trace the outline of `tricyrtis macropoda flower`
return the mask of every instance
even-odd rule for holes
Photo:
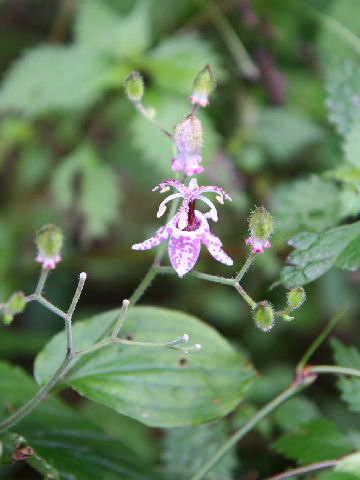
[[[216,222],[218,218],[215,206],[209,199],[203,196],[204,193],[212,192],[217,194],[216,198],[222,205],[224,197],[231,201],[229,195],[222,189],[216,186],[207,186],[199,187],[195,178],[192,178],[188,186],[174,180],[165,180],[153,189],[154,191],[161,187],[161,192],[169,191],[170,187],[174,187],[179,192],[168,196],[160,205],[156,216],[160,217],[166,212],[166,204],[173,199],[182,198],[182,203],[179,209],[170,221],[159,229],[154,236],[141,243],[131,246],[136,250],[146,250],[154,247],[169,238],[169,255],[172,266],[181,278],[194,267],[200,253],[201,243],[205,245],[211,255],[220,262],[231,266],[234,261],[221,249],[222,243],[219,238],[211,233],[207,219],[211,219]],[[201,200],[209,206],[210,210],[205,213],[195,210],[195,200]]]

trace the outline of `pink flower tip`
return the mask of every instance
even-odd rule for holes
[[[36,261],[40,263],[42,263],[43,268],[50,269],[55,269],[57,262],[58,264],[61,260],[61,256],[59,255],[57,255],[53,257],[47,257],[39,253],[36,257]]]

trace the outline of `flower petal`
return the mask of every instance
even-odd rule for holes
[[[147,250],[152,248],[160,244],[160,243],[168,238],[170,233],[171,233],[171,226],[168,224],[159,229],[154,236],[148,239],[143,242],[138,244],[134,244],[131,249],[138,250]]]
[[[171,186],[178,190],[181,193],[185,195],[187,188],[187,186],[180,182],[172,179],[167,179],[165,180],[164,180],[159,184],[152,189],[152,191],[156,191],[157,189],[162,188],[165,186]]]
[[[199,256],[201,245],[200,239],[192,232],[182,231],[178,229],[174,229],[170,237],[169,244],[169,257],[173,267],[181,278],[183,276],[193,268]]]
[[[221,248],[222,244],[219,238],[212,234],[208,228],[207,230],[202,236],[201,240],[204,244],[208,250],[211,255],[217,260],[222,263],[229,266],[233,265],[233,261]]]

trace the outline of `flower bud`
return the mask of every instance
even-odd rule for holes
[[[304,288],[300,286],[294,288],[290,291],[289,291],[287,295],[287,299],[288,307],[292,310],[294,310],[300,307],[304,302],[306,298],[306,294]]]
[[[271,245],[268,239],[273,231],[274,227],[274,222],[272,217],[263,206],[257,208],[251,213],[249,221],[249,227],[251,236],[245,240],[248,245],[252,245],[252,251],[255,253],[263,253],[265,248],[270,248]]]
[[[36,243],[38,250],[38,254],[35,261],[41,262],[44,269],[45,268],[54,269],[57,263],[61,260],[60,253],[61,248],[63,243],[63,237],[61,232],[58,228],[51,224],[47,224],[36,234]]]
[[[272,327],[274,323],[274,313],[272,305],[266,301],[260,301],[256,306],[253,311],[253,318],[256,324],[259,328],[265,332],[269,331]]]
[[[137,71],[132,71],[126,78],[124,82],[125,93],[131,101],[139,101],[143,97],[144,91],[144,84],[142,76]]]
[[[202,107],[206,107],[209,103],[208,97],[214,89],[216,84],[215,76],[209,64],[207,64],[196,74],[193,84],[193,91],[190,101],[194,104],[198,104],[202,106]]]
[[[16,314],[20,313],[25,309],[26,305],[25,297],[24,293],[20,291],[13,294],[12,294],[7,303],[7,312],[12,314]]]
[[[193,114],[190,114],[175,125],[173,139],[178,151],[178,156],[172,159],[172,170],[178,171],[183,169],[185,174],[189,176],[193,175],[196,173],[201,173],[204,169],[198,164],[203,160],[199,154],[202,147],[202,128],[200,120]]]

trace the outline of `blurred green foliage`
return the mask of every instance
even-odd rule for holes
[[[117,475],[129,459],[130,470],[123,478],[152,478],[152,469],[157,468],[155,478],[184,478],[219,446],[233,428],[246,420],[290,382],[296,362],[329,318],[329,316],[345,304],[352,308],[336,330],[345,343],[357,343],[360,278],[356,270],[360,264],[357,221],[360,213],[360,11],[356,0],[225,0],[216,2],[219,12],[207,0],[4,0],[0,2],[0,298],[4,302],[16,289],[30,293],[36,281],[34,233],[48,222],[62,226],[66,240],[62,261],[51,278],[45,294],[58,305],[67,305],[78,273],[85,269],[89,279],[76,314],[76,319],[118,306],[122,298],[129,297],[153,259],[153,252],[134,253],[129,246],[153,234],[160,224],[156,218],[159,197],[150,190],[164,178],[171,177],[172,144],[134,109],[124,96],[122,82],[132,69],[144,75],[146,90],[143,101],[161,125],[171,131],[175,123],[190,111],[189,99],[194,74],[208,61],[217,75],[218,85],[210,100],[210,107],[199,112],[204,131],[203,166],[206,168],[201,183],[220,184],[234,199],[231,206],[219,208],[219,221],[212,231],[221,237],[236,266],[230,268],[214,263],[205,250],[201,254],[196,269],[231,277],[243,264],[247,251],[247,214],[254,205],[264,204],[275,217],[276,231],[272,238],[273,248],[256,261],[242,283],[256,300],[267,298],[280,309],[285,302],[285,288],[277,283],[279,278],[287,286],[306,284],[307,301],[292,323],[278,323],[269,334],[255,328],[249,310],[227,286],[213,285],[193,278],[158,277],[144,297],[144,302],[194,314],[215,327],[253,362],[261,376],[229,420],[178,431],[151,429],[77,397],[63,398],[76,406],[76,414],[62,403],[63,414],[74,429],[63,430],[53,417],[42,418],[60,429],[61,447],[55,454],[46,444],[55,439],[47,430],[43,441],[35,440],[44,463],[52,456],[56,469],[87,437],[105,435],[104,442],[89,443],[84,454],[89,463],[71,462],[76,480],[89,479],[89,465],[96,458],[110,461]],[[324,456],[295,455],[290,446],[304,443],[299,433],[299,424],[310,426],[300,432],[308,432],[317,449],[326,436],[335,456],[349,451],[336,450],[346,425],[351,425],[354,436],[360,431],[358,414],[345,410],[348,403],[358,413],[358,381],[347,379],[337,382],[346,403],[341,402],[331,381],[317,383],[310,397],[301,396],[285,404],[239,444],[239,447],[208,478],[240,478],[253,471],[259,478],[290,466],[270,445],[284,433],[277,448],[291,459],[309,461]],[[0,326],[0,356],[30,370],[33,359],[46,340],[63,326],[53,315],[31,304],[11,327]],[[0,468],[0,479],[12,480],[16,478],[42,478],[21,465]],[[354,366],[352,352],[336,343],[336,361]],[[316,362],[331,363],[331,352],[326,344],[316,353]],[[246,75],[244,47],[260,75]],[[319,479],[353,478],[352,474],[334,472],[317,476]],[[22,386],[32,382],[19,371],[10,374]],[[120,478],[95,465],[93,472],[106,478]],[[70,441],[73,430],[79,429],[80,437]],[[124,447],[129,455],[117,456]]]

